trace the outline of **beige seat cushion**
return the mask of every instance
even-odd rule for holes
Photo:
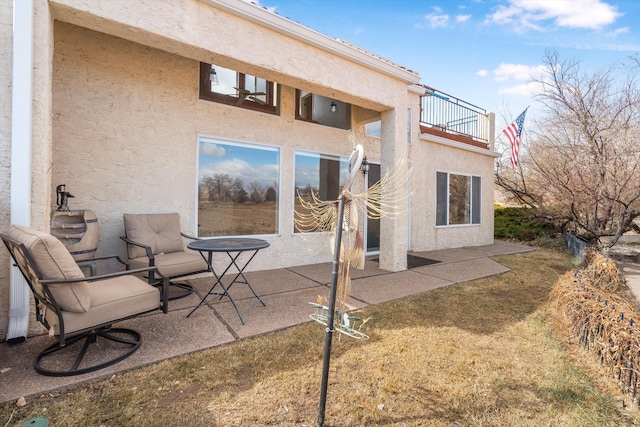
[[[12,225],[7,233],[9,237],[22,243],[33,259],[36,267],[45,279],[71,279],[84,278],[84,275],[67,249],[58,239],[51,235],[25,226]],[[78,283],[49,285],[49,288],[58,305],[64,310],[77,313],[83,313],[89,310],[91,306],[91,298],[87,281]]]
[[[194,272],[202,271],[207,269],[207,264],[199,253],[189,252],[174,252],[155,256],[155,265],[162,274],[168,277],[172,277],[184,275]],[[149,263],[147,256],[128,260],[132,269],[148,267]]]
[[[110,322],[116,319],[120,319],[159,308],[160,304],[160,291],[134,275],[128,275],[89,283],[88,287],[92,302],[90,311],[85,313],[62,312],[65,328],[65,335],[71,334],[76,331],[80,331]],[[60,332],[57,316],[49,309],[45,315],[49,324],[57,336]]]
[[[123,214],[126,237],[134,241],[145,245],[151,247],[153,254],[168,253],[180,251],[185,251],[180,233],[179,213],[168,213],[166,214]],[[142,248],[132,245],[128,245],[129,257],[134,259],[146,256],[146,251]]]

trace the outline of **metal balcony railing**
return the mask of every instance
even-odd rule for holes
[[[489,144],[489,129],[490,125],[489,114],[483,109],[447,94],[431,88],[426,88],[425,93],[421,99],[421,125],[445,132],[455,134],[468,136],[474,140]]]

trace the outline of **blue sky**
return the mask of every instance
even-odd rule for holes
[[[398,0],[260,0],[257,4],[331,37],[348,41],[419,73],[422,83],[495,113],[497,129],[506,124],[503,119],[512,120],[530,103],[535,111],[528,77],[539,72],[545,49],[557,50],[562,59],[580,59],[584,70],[595,71],[607,65],[620,63],[640,51],[640,0]]]
[[[199,183],[203,178],[220,173],[227,174],[233,179],[242,179],[245,189],[249,191],[251,183],[255,182],[264,186],[275,185],[276,189],[279,178],[279,149],[274,147],[248,145],[241,143],[201,137],[199,143]]]

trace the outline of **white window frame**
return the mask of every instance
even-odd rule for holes
[[[200,164],[200,145],[202,142],[209,143],[218,143],[228,145],[277,153],[277,164],[278,170],[276,180],[277,180],[276,197],[276,207],[275,231],[271,233],[241,234],[237,234],[205,236],[201,236],[199,230],[197,232],[198,237],[208,238],[211,237],[239,237],[248,236],[252,237],[261,236],[272,236],[279,235],[282,226],[281,221],[282,211],[281,213],[282,205],[281,201],[282,191],[282,151],[281,147],[277,146],[252,142],[240,141],[204,135],[199,135],[197,139],[198,148],[197,153],[196,195],[196,223],[200,224],[200,211],[199,207],[200,203],[200,175],[201,171]],[[245,185],[251,184],[251,181],[246,181]]]

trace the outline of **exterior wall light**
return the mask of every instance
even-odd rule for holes
[[[366,156],[365,156],[360,166],[360,171],[365,175],[368,173],[370,165],[368,161],[367,160]]]

